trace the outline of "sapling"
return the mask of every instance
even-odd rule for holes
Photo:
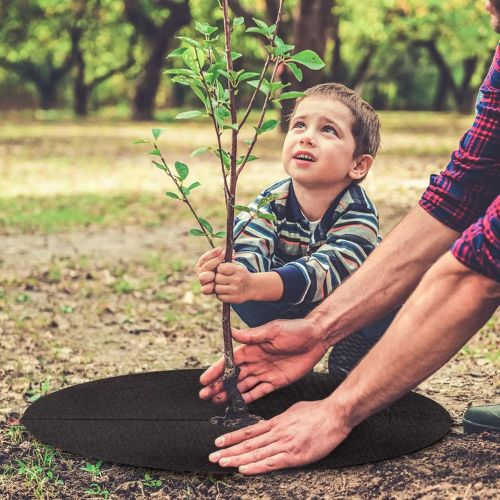
[[[254,218],[273,220],[274,216],[266,211],[266,206],[272,201],[272,197],[264,198],[257,208],[253,211],[236,203],[237,182],[247,164],[258,159],[253,152],[259,136],[274,129],[280,122],[275,119],[265,119],[266,112],[271,104],[281,108],[280,101],[301,97],[303,92],[283,92],[289,84],[282,84],[277,77],[279,69],[285,64],[299,82],[302,78],[301,65],[313,70],[319,70],[325,65],[315,52],[308,50],[293,54],[294,46],[286,44],[276,33],[282,16],[284,0],[280,1],[275,24],[269,25],[260,19],[254,18],[255,25],[246,29],[246,33],[263,37],[267,54],[260,72],[234,69],[233,62],[243,55],[232,50],[231,34],[235,29],[245,28],[244,19],[240,17],[230,18],[227,0],[218,1],[223,16],[223,47],[218,28],[203,22],[196,22],[195,29],[200,35],[200,40],[180,35],[182,46],[168,54],[168,58],[178,58],[184,63],[184,68],[167,69],[164,73],[172,76],[172,82],[189,86],[202,103],[204,109],[184,112],[176,116],[178,120],[206,116],[211,119],[216,139],[216,147],[204,147],[193,150],[192,157],[210,151],[219,159],[226,212],[226,231],[216,231],[206,218],[201,217],[191,201],[191,193],[200,186],[200,182],[188,182],[189,167],[178,160],[172,164],[167,161],[158,144],[158,140],[164,129],[152,128],[152,140],[140,139],[133,143],[150,143],[153,148],[149,153],[153,158],[153,164],[168,175],[176,189],[165,193],[167,197],[184,203],[192,214],[199,227],[190,230],[190,235],[205,237],[212,249],[217,238],[225,238],[225,262],[231,262],[233,255],[234,241]],[[222,303],[222,322],[225,368],[223,380],[230,404],[224,417],[216,422],[228,426],[242,426],[255,422],[257,417],[249,415],[244,401],[237,387],[239,368],[234,364],[230,316],[230,304]],[[244,127],[249,128],[250,113],[256,104],[259,93],[263,94],[263,100],[250,139],[245,140],[243,151],[239,150],[238,138]],[[244,84],[252,89],[250,98],[243,110],[237,110],[236,96]],[[248,213],[247,221],[237,234],[233,234],[235,210]],[[230,134],[230,146],[228,151],[223,146],[223,137],[226,132]]]

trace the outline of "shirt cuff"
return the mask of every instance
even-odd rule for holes
[[[302,271],[296,266],[292,264],[288,264],[280,268],[272,269],[272,271],[277,272],[280,276],[283,282],[284,288],[283,295],[281,301],[283,301],[292,304],[297,304],[301,303],[304,297],[308,284],[307,280]]]

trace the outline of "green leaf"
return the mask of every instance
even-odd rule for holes
[[[192,46],[197,48],[202,49],[202,45],[197,41],[189,37],[183,36],[179,36],[175,37],[187,43]]]
[[[209,24],[205,22],[201,23],[197,21],[195,23],[195,29],[205,36],[209,36],[213,33],[217,31],[217,28],[215,27],[210,26]]]
[[[252,211],[247,206],[239,205],[235,205],[234,208],[239,211],[242,212],[250,213]]]
[[[188,166],[181,162],[177,161],[175,163],[175,168],[177,172],[179,181],[181,181],[181,182],[186,179],[189,174],[189,170]]]
[[[230,115],[230,111],[226,108],[223,106],[219,106],[214,110],[215,116],[215,117],[220,126],[224,125],[225,118],[226,120]]]
[[[278,46],[277,46],[274,52],[275,56],[279,56],[286,55],[296,47],[293,45],[283,44]]]
[[[176,69],[168,69],[163,71],[163,74],[170,74],[183,76],[190,77],[195,77],[197,76],[195,72],[193,70],[184,68],[180,68]]]
[[[220,150],[214,151],[217,157],[222,158],[223,163],[226,169],[229,170],[230,168],[231,160],[229,155],[224,149]]]
[[[205,115],[201,111],[197,110],[194,110],[192,111],[183,112],[174,117],[176,118],[174,119],[189,119]]]
[[[242,54],[238,52],[233,52],[232,50],[231,55],[231,57],[233,61],[235,61],[241,58],[242,56]]]
[[[269,29],[269,26],[263,21],[256,18],[252,18],[255,23],[263,32],[267,33]]]
[[[198,86],[194,84],[191,84],[190,86],[193,91],[202,102],[205,106],[207,109],[207,98],[202,89]]]
[[[187,188],[190,191],[202,185],[201,184],[201,183],[197,181],[193,183]]]
[[[301,69],[294,63],[289,62],[287,65],[297,81],[301,82],[303,78],[303,73]]]
[[[239,129],[238,124],[231,124],[229,125],[225,125],[224,124],[223,129],[226,130],[230,129],[238,131]]]
[[[152,134],[156,141],[159,137],[160,137],[165,130],[166,129],[160,128],[153,128],[152,130]]]
[[[141,144],[150,143],[150,141],[146,139],[138,139],[133,141],[132,140],[132,144]]]
[[[225,238],[226,234],[226,232],[224,231],[220,231],[216,233],[213,236],[216,238]]]
[[[258,213],[257,216],[257,218],[271,221],[276,220],[276,216],[274,214],[264,213]]]
[[[265,31],[257,27],[250,27],[246,29],[247,34],[248,33],[256,33],[264,35],[267,35],[267,31]]]
[[[319,55],[315,52],[311,50],[304,50],[292,56],[291,60],[295,62],[303,65],[312,70],[317,70],[322,69],[325,65]]]
[[[265,78],[262,82],[260,87],[260,91],[264,93],[266,96],[269,92],[270,88],[269,83]],[[247,82],[251,87],[257,88],[258,84],[259,84],[259,80],[251,80]]]
[[[147,154],[151,155],[156,156],[161,156],[161,153],[159,149],[154,149],[152,150]]]
[[[152,161],[154,165],[158,168],[163,171],[167,171],[167,169],[164,164],[157,162],[153,160],[154,161]]]
[[[233,20],[233,29],[238,26],[244,24],[244,18],[242,17],[235,17]]]
[[[199,156],[204,153],[210,149],[209,147],[199,147],[191,152],[191,157],[195,157]]]
[[[211,224],[206,220],[200,217],[199,216],[198,220],[202,226],[208,230],[211,235],[213,232],[213,228]]]
[[[187,47],[180,47],[171,52],[167,55],[167,59],[173,57],[181,57],[185,50],[187,50]]]
[[[262,124],[260,128],[255,127],[256,130],[259,135],[262,133],[270,131],[274,129],[280,122],[279,120],[271,119],[266,121]]]
[[[178,200],[180,200],[179,196],[175,193],[171,192],[165,192],[165,195],[170,198]]]
[[[192,229],[188,232],[192,235],[195,236],[204,236],[205,234],[204,232],[199,229]]]
[[[303,92],[297,91],[292,91],[290,92],[285,92],[280,95],[279,98],[280,102],[281,100],[292,99],[296,99],[296,98],[305,96],[307,95]]]
[[[203,68],[205,61],[205,56],[203,50],[199,50],[193,47],[189,47],[184,53],[182,57],[186,65],[193,71],[197,73],[200,67]]]
[[[242,164],[246,156],[244,155],[242,155],[237,161],[236,165],[238,165],[238,166]],[[247,163],[258,159],[259,158],[253,155],[250,155],[247,160]]]
[[[255,78],[260,76],[260,73],[254,72],[244,72],[238,77],[238,81],[245,81],[250,79]]]

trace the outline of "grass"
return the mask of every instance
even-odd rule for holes
[[[125,225],[160,226],[169,222],[190,219],[183,204],[165,199],[163,192],[171,189],[169,181],[163,173],[151,166],[147,145],[131,145],[132,140],[150,134],[150,129],[159,124],[89,120],[84,122],[68,121],[12,121],[0,129],[0,234],[52,233],[89,227],[105,227]],[[470,122],[470,117],[444,113],[384,112],[381,116],[383,126],[382,149],[374,168],[374,178],[397,177],[402,183],[421,179],[423,184],[429,174],[445,166],[449,154]],[[207,122],[161,123],[166,130],[160,141],[168,161],[181,160],[191,167],[190,179],[202,182],[202,186],[193,195],[194,204],[221,224],[223,216],[219,166],[210,152],[198,158],[190,158],[191,151],[198,147],[213,144],[211,127]],[[264,187],[285,175],[280,166],[280,151],[283,137],[277,130],[263,136],[255,151],[260,160],[249,165],[240,183],[239,194],[243,202],[248,201]],[[373,192],[379,192],[379,184],[375,182]]]
[[[219,303],[201,295],[192,270],[200,241],[182,236],[178,241],[159,241],[140,257],[131,258],[124,249],[105,260],[84,255],[84,248],[71,258],[54,258],[40,264],[22,258],[22,268],[0,267],[0,416],[21,412],[27,404],[54,389],[94,379],[135,372],[188,367],[187,356],[206,366],[221,355]],[[188,226],[189,216],[182,204],[166,200],[162,193],[169,188],[167,179],[151,166],[144,149],[129,144],[135,138],[147,135],[152,126],[165,126],[164,144],[169,160],[179,159],[190,165],[193,178],[203,183],[193,199],[212,222],[222,225],[223,216],[218,165],[208,156],[192,159],[189,152],[197,147],[213,143],[210,127],[203,123],[134,123],[117,120],[73,122],[56,115],[33,121],[14,120],[0,129],[0,235],[12,235],[13,240],[66,231],[99,232],[103,229],[124,226],[173,228]],[[143,498],[157,494],[175,498],[204,498],[263,497],[269,490],[283,496],[290,483],[290,475],[244,481],[237,477],[226,477],[223,482],[216,476],[149,471],[96,462],[60,453],[35,441],[15,419],[9,425],[0,420],[0,490],[15,498]],[[470,121],[470,117],[427,113],[382,113],[382,151],[365,186],[378,206],[385,232],[417,201],[428,180],[428,176],[444,167],[454,146]],[[479,379],[465,378],[475,369],[490,378],[499,362],[498,318],[493,318],[444,370],[452,381],[464,381],[464,395],[473,390],[477,398],[488,396],[489,391]],[[243,178],[239,193],[243,202],[283,175],[280,165],[281,135],[274,133],[265,136],[256,154],[262,159],[251,166]],[[449,385],[438,395],[462,410],[467,401],[457,386]],[[368,482],[373,476],[373,468],[356,468]],[[313,476],[302,476],[306,488],[318,488]],[[348,471],[338,471],[348,485],[354,474]],[[324,476],[324,484],[331,484],[332,476]],[[388,468],[379,475],[392,476]]]

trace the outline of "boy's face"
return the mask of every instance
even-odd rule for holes
[[[316,96],[307,97],[300,102],[290,123],[290,128],[285,138],[282,155],[284,169],[293,180],[306,188],[315,189],[325,189],[347,186],[353,179],[361,178],[356,174],[356,167],[357,161],[353,157],[355,149],[355,140],[351,131],[354,118],[349,108],[342,103],[331,98],[321,98]]]

